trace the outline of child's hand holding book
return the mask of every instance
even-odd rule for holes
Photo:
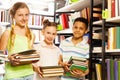
[[[89,70],[88,69],[88,60],[83,58],[76,57],[74,56],[75,57],[71,56],[68,62],[69,65],[70,63],[69,70],[70,71],[66,71],[65,76],[78,77],[82,77],[88,74]]]
[[[8,56],[8,58],[12,66],[16,66],[29,64],[39,61],[40,56],[39,55],[36,51],[37,50],[28,50],[21,52],[17,53],[13,53],[13,54]]]
[[[19,65],[20,64],[20,60],[15,58],[15,56],[19,55],[17,54],[12,54],[14,55],[9,55],[8,58],[12,64],[13,65]]]
[[[38,75],[42,78],[43,78],[42,73],[41,69],[40,71],[40,66],[36,66],[38,65],[35,63],[31,64],[33,65],[33,70],[38,73]]]
[[[70,74],[71,73],[73,77],[83,77],[88,74],[89,70],[88,72],[88,67],[85,71],[78,69],[70,70]]]

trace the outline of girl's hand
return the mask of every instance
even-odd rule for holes
[[[38,75],[42,78],[43,78],[42,73],[40,69],[40,66],[35,65],[37,64],[32,64],[33,66],[33,70],[38,73]]]
[[[60,64],[64,67],[65,71],[69,71],[70,70],[69,67],[71,65],[66,62],[63,62]]]
[[[8,56],[8,58],[12,64],[13,65],[19,65],[20,63],[20,59],[16,57],[18,54],[15,54]]]

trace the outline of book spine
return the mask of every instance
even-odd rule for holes
[[[118,61],[116,60],[114,60],[114,80],[118,80]]]
[[[110,80],[110,59],[106,59],[107,71],[107,80]]]

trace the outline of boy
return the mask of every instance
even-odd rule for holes
[[[89,47],[88,40],[85,36],[84,38],[84,34],[86,34],[88,29],[88,23],[87,19],[81,17],[77,17],[79,18],[76,18],[73,24],[73,29],[72,27],[73,35],[74,36],[67,38],[61,42],[60,47],[61,50],[63,54],[63,62],[64,62],[67,64],[65,65],[67,69],[68,71],[68,65],[67,63],[69,59],[71,56],[75,56],[84,58],[88,58],[89,56]],[[88,69],[84,72],[80,71],[81,70],[77,70],[69,71],[76,77],[69,77],[63,76],[62,75],[61,80],[80,80],[82,76],[82,80],[84,79],[84,76],[88,74],[89,70]],[[88,65],[88,61],[84,62]]]

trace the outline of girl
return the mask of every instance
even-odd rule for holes
[[[56,36],[57,32],[57,26],[54,22],[50,22],[47,20],[46,19],[43,23],[44,27],[43,25],[43,29],[42,32],[44,36],[44,41],[40,42],[40,44],[38,44],[36,49],[39,51],[40,55],[40,59],[37,63],[33,64],[34,69],[35,73],[34,76],[34,80],[59,80],[59,77],[46,77],[42,78],[42,74],[40,70],[40,66],[56,66],[62,64],[62,58],[60,49],[56,46],[54,44],[54,40]]]
[[[34,36],[33,34],[28,27],[28,24],[29,12],[30,14],[28,6],[24,3],[22,2],[18,2],[13,5],[13,6],[10,10],[10,15],[12,19],[12,22],[11,29],[7,29],[2,35],[0,41],[0,50],[5,50],[3,51],[7,50],[8,51],[8,55],[12,55],[10,54],[16,53],[30,49],[31,49],[34,41]],[[32,77],[33,72],[32,67],[31,63],[30,65],[29,65],[13,66],[15,67],[11,66],[9,62],[6,62],[5,67],[5,80],[33,80]]]

